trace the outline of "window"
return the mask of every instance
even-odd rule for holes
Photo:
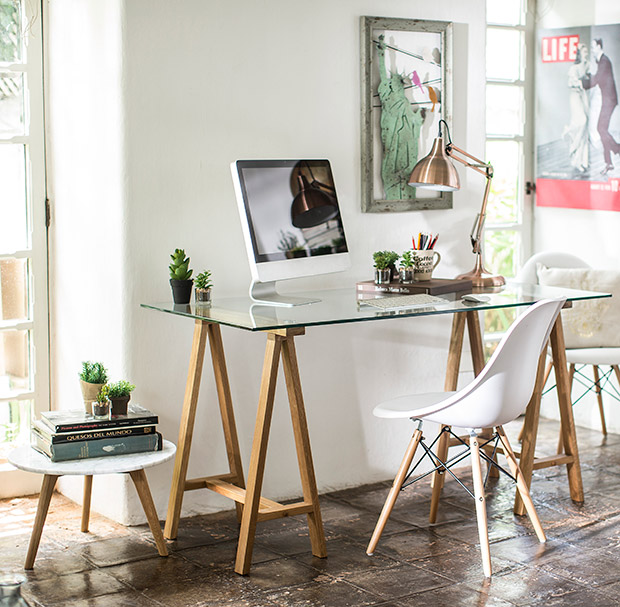
[[[37,3],[24,0],[0,0],[0,471],[7,467],[1,464],[14,444],[28,441],[30,418],[34,411],[49,408],[47,265],[42,62],[42,38],[40,8]],[[6,482],[0,482],[0,495],[6,495]]]
[[[527,0],[487,0],[486,95],[486,159],[494,166],[494,176],[488,204],[485,231],[485,262],[490,271],[512,278],[531,249],[531,196],[526,193],[526,183],[532,180],[532,134],[526,126],[533,115],[532,91],[533,87],[532,57],[528,50],[533,48],[533,17],[527,6]],[[492,312],[485,315],[485,341],[489,353],[505,331],[514,319],[514,310],[501,314]]]

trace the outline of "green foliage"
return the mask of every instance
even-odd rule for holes
[[[280,240],[278,245],[278,249],[283,252],[304,249],[299,243],[298,239],[293,233],[280,230]]]
[[[125,380],[119,380],[119,381],[112,383],[107,386],[109,393],[109,398],[118,398],[128,396],[130,396],[130,393],[135,389],[135,385],[132,384]]]
[[[194,286],[198,289],[208,289],[212,287],[211,274],[210,270],[206,270],[196,276]]]
[[[105,404],[109,399],[110,391],[110,386],[107,384],[103,386],[102,387],[97,397],[96,402],[97,402],[101,404]]]
[[[393,251],[389,251],[378,251],[373,254],[374,267],[378,269],[386,269],[395,264],[399,257],[397,253]]]
[[[405,268],[409,268],[414,266],[414,263],[412,250],[407,250],[402,253],[400,260],[401,260],[400,263],[401,267]]]
[[[108,373],[104,366],[101,362],[83,361],[82,364],[82,370],[79,374],[80,379],[88,383],[101,384],[106,384],[108,377]]]
[[[177,248],[171,256],[172,262],[169,266],[170,274],[170,278],[176,280],[188,280],[191,278],[193,271],[189,268],[190,258],[186,257],[185,250]]]

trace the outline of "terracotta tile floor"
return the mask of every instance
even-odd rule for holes
[[[250,577],[240,577],[232,571],[238,529],[232,511],[182,520],[177,541],[169,542],[170,557],[158,558],[147,527],[126,528],[93,514],[90,534],[79,533],[80,508],[56,493],[33,571],[28,572],[23,594],[32,605],[73,607],[222,606],[376,606],[393,607],[422,606],[583,606],[594,607],[619,606],[620,598],[620,435],[610,435],[605,439],[596,431],[578,429],[586,502],[581,508],[571,503],[563,468],[540,470],[533,480],[533,496],[550,541],[539,545],[527,520],[512,516],[514,490],[509,480],[491,481],[488,487],[488,507],[494,577],[489,583],[482,577],[473,502],[454,481],[446,483],[437,525],[428,525],[429,484],[425,481],[402,493],[374,557],[367,557],[364,550],[389,487],[388,482],[335,492],[321,497],[329,558],[317,559],[310,554],[307,530],[302,517],[260,523]],[[24,559],[37,500],[32,497],[0,501],[0,569],[19,570]],[[553,453],[559,424],[542,420],[539,438],[539,453]]]

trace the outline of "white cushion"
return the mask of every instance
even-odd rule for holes
[[[604,347],[590,348],[567,349],[566,354],[567,362],[574,364],[597,365],[620,365],[620,348]]]
[[[620,272],[609,270],[601,270],[589,268],[548,268],[539,264],[537,268],[539,285],[560,286],[575,289],[611,293],[613,298],[604,298],[588,301],[573,302],[573,307],[562,312],[565,342],[567,348],[620,347]]]

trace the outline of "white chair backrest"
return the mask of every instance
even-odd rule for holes
[[[534,389],[539,358],[546,344],[555,321],[566,299],[542,300],[533,305],[512,324],[484,369],[469,385],[446,400],[436,414],[425,415],[426,418],[446,424],[466,428],[486,428],[504,424],[517,418],[526,408]]]
[[[525,283],[534,284],[538,284],[537,265],[539,263],[551,268],[586,268],[591,267],[581,259],[569,253],[549,251],[545,251],[536,254],[529,258],[517,274],[514,281]]]

